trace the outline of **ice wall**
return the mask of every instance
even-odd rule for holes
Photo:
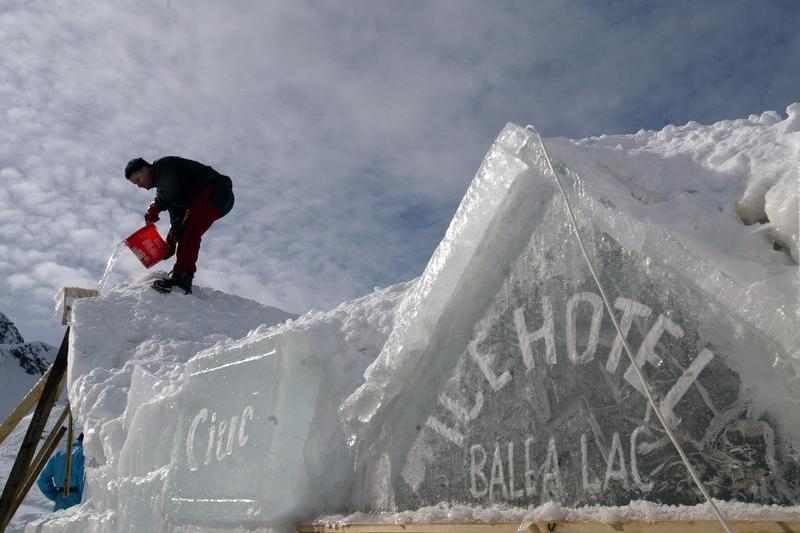
[[[667,503],[696,503],[700,498],[647,404],[583,258],[537,134],[510,124],[492,147],[438,249],[404,307],[380,357],[367,371],[365,383],[342,405],[342,417],[357,451],[359,477],[364,480],[352,502],[355,509],[384,511],[413,509],[443,501],[483,506],[503,503],[522,507],[556,501],[569,505],[622,504],[641,498]],[[628,341],[664,412],[715,497],[738,501],[785,504],[797,500],[798,372],[798,330],[796,268],[788,256],[736,218],[736,179],[674,150],[665,154],[599,140],[600,147],[559,140],[548,142],[549,153],[579,218],[581,232]],[[795,160],[781,164],[795,170]],[[685,183],[661,184],[671,178]]]
[[[96,532],[209,531],[221,529],[282,527],[291,531],[291,524],[307,512],[335,511],[343,507],[352,460],[336,412],[337,405],[362,382],[364,369],[375,359],[393,324],[394,312],[409,284],[393,286],[325,313],[313,312],[293,320],[291,314],[199,286],[191,296],[158,294],[150,289],[151,276],[124,283],[101,298],[83,301],[75,308],[70,363],[70,395],[79,425],[86,429],[87,491],[82,506],[30,524],[26,531]]]

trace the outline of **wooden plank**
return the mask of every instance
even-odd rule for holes
[[[550,532],[563,533],[724,533],[720,522],[713,520],[680,521],[602,523],[598,522],[557,522],[553,523],[541,522],[531,524],[525,529],[520,529],[520,523],[418,523],[392,524],[344,524],[328,526],[304,524],[297,527],[298,533],[516,533],[520,531],[527,531],[531,533],[546,533]],[[800,520],[780,521],[746,521],[736,520],[727,522],[733,532],[740,533],[800,533]]]
[[[457,532],[472,533],[514,533],[519,529],[520,523],[407,523],[405,524],[345,524],[332,526],[304,525],[297,526],[298,533],[390,533],[398,532],[406,533],[453,533]]]
[[[66,431],[62,426],[66,417],[71,412],[68,405],[62,412],[52,429],[50,434],[33,460],[31,469],[26,476],[26,481],[21,492],[18,496],[19,504],[23,500],[35,480],[38,476],[57,445]]]
[[[0,498],[0,526],[5,526],[10,520],[17,497],[26,479],[26,473],[30,471],[31,462],[59,391],[59,385],[66,371],[69,333],[69,328],[67,328],[58,353],[56,357],[25,436]]]
[[[68,406],[63,411],[53,427],[51,432],[33,462],[32,470],[27,473],[26,479],[20,492],[17,496],[12,508],[8,521],[10,522],[33,484],[44,467],[64,434],[67,430],[61,426],[70,410]],[[0,531],[3,531],[7,524],[4,524]]]
[[[59,302],[62,309],[62,314],[61,321],[62,325],[69,325],[71,321],[72,309],[76,300],[84,298],[97,297],[101,295],[101,291],[98,289],[90,289],[71,287],[63,287],[57,294],[55,298]]]
[[[519,527],[520,523],[407,523],[405,524],[347,524],[329,527],[309,525],[302,525],[297,528],[299,533],[329,533],[333,532],[350,533],[390,533],[394,532],[413,533],[453,533],[457,531],[468,533],[515,533]]]
[[[6,419],[0,427],[0,445],[10,435],[19,423],[37,403],[44,388],[45,383],[52,368],[52,364],[45,373]]]
[[[73,419],[68,402],[66,411],[70,411],[69,415],[67,435],[66,458],[65,478],[63,484],[63,493],[65,498],[69,496],[70,488],[71,466],[71,461],[73,438]]]
[[[15,501],[8,520],[9,523],[16,512],[23,502],[29,491],[58,445],[67,429],[60,426],[63,421],[63,415],[60,422],[56,425],[34,461],[32,468],[22,488]]]

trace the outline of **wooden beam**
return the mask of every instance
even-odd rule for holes
[[[58,353],[52,366],[29,426],[0,498],[0,526],[7,524],[10,520],[17,497],[26,479],[26,474],[31,470],[31,462],[55,401],[58,395],[60,383],[66,371],[69,333],[71,329],[67,328]]]
[[[525,531],[532,533],[723,533],[722,526],[714,520],[673,521],[604,523],[591,521],[585,522],[539,522],[531,524],[525,529],[520,529],[520,522],[508,523],[415,523],[393,524],[343,524],[327,526],[304,524],[297,527],[298,533],[514,533]],[[800,533],[800,520],[776,521],[746,521],[737,520],[727,522],[735,533]]]
[[[25,397],[0,426],[0,445],[10,435],[19,423],[36,404],[40,397],[52,367],[52,365],[28,393]]]
[[[73,439],[73,418],[68,402],[67,408],[69,415],[67,435],[66,458],[66,462],[65,475],[63,487],[63,493],[65,498],[69,496],[70,490],[71,466],[71,459]]]
[[[61,325],[69,325],[72,317],[72,308],[76,300],[84,298],[95,297],[99,297],[101,293],[100,289],[89,289],[70,287],[63,287],[57,294],[55,298],[60,304],[62,310]]]
[[[69,405],[67,405],[52,428],[50,434],[32,462],[31,470],[26,475],[26,480],[17,498],[17,507],[21,504],[33,483],[38,477],[47,462],[66,431],[63,424],[70,411]]]
[[[67,429],[60,426],[63,421],[63,416],[61,421],[54,427],[50,435],[34,461],[32,468],[22,488],[15,501],[7,522],[3,527],[7,527],[14,515],[23,502],[28,493],[60,441]]]

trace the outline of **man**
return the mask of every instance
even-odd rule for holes
[[[170,275],[153,283],[154,290],[167,294],[176,286],[186,294],[191,292],[202,235],[210,228],[214,221],[226,215],[234,205],[231,179],[219,173],[211,167],[195,161],[174,156],[168,156],[155,161],[152,165],[140,157],[129,161],[125,169],[125,177],[134,184],[145,189],[157,188],[155,200],[150,204],[144,216],[146,223],[154,223],[159,220],[159,212],[169,211],[171,225],[166,241],[168,247],[165,259],[177,253],[176,262]]]
[[[71,460],[69,484],[69,495],[65,496],[64,486],[66,469],[66,450],[61,450],[49,460],[37,481],[38,487],[46,497],[54,502],[54,511],[65,509],[81,502],[84,485],[84,457],[82,444],[84,437],[82,432],[78,437],[77,442],[73,443],[71,453]]]

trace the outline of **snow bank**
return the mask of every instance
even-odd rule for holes
[[[633,135],[604,136],[575,141],[557,139],[547,142],[553,152],[579,174],[592,181],[599,177],[609,178],[621,186],[616,200],[624,202],[626,196],[637,201],[627,203],[638,217],[659,223],[731,274],[758,279],[770,264],[798,263],[798,193],[800,141],[800,103],[787,107],[787,118],[783,120],[777,112],[770,111],[744,119],[723,121],[707,126],[692,122],[682,126],[669,126],[658,132],[642,130]],[[763,245],[765,241],[778,248],[788,250],[794,260],[783,260]]]

